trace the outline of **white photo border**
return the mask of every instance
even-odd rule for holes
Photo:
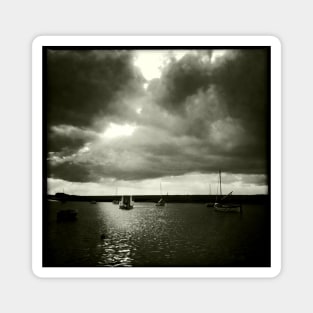
[[[34,274],[41,278],[170,278],[269,278],[276,277],[281,272],[281,44],[278,38],[271,36],[39,36],[34,39],[32,45],[32,269]],[[102,267],[89,268],[71,267],[43,267],[42,262],[42,178],[42,148],[42,131],[42,91],[42,62],[44,46],[107,46],[136,47],[141,46],[157,48],[157,46],[164,47],[168,46],[172,47],[217,46],[229,47],[260,46],[266,46],[271,48],[271,194],[271,267],[177,267],[160,267],[156,268],[148,267],[118,268]]]

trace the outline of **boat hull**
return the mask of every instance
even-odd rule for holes
[[[119,208],[125,210],[129,210],[133,209],[134,206],[133,205],[134,202],[132,200],[132,196],[122,196],[122,198],[120,202],[119,203]]]
[[[239,204],[225,204],[215,203],[214,206],[215,211],[229,213],[242,213],[242,206]]]
[[[78,212],[75,210],[62,210],[57,213],[57,221],[60,222],[64,222],[75,221],[77,220],[77,216]]]
[[[165,203],[161,202],[163,203],[157,203],[154,205],[159,206],[165,206]]]
[[[119,208],[125,210],[129,210],[133,209],[133,205],[129,205],[121,204],[120,203]]]

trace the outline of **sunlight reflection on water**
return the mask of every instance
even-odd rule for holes
[[[120,210],[117,205],[110,203],[100,203],[94,204],[79,202],[70,202],[63,204],[56,202],[49,202],[48,249],[48,266],[194,266],[266,266],[269,261],[269,240],[268,221],[265,207],[261,205],[255,205],[245,206],[244,214],[220,214],[202,204],[168,204],[164,207],[156,207],[154,203],[136,203],[133,210]],[[67,223],[57,223],[56,214],[59,209],[78,209],[78,221]]]

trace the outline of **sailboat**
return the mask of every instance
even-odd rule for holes
[[[119,204],[120,200],[119,199],[115,199],[111,202],[116,205]],[[118,193],[118,187],[116,187],[116,197]]]
[[[216,202],[214,203],[214,207],[215,211],[224,212],[229,212],[242,213],[242,208],[241,204],[229,203],[227,202],[226,204],[225,200],[231,196],[233,192],[233,191],[228,194],[225,196],[222,195],[221,178],[221,170],[219,170],[219,178],[220,194],[220,198],[218,201],[218,195],[216,198]]]
[[[208,207],[214,207],[214,203],[212,202],[210,202],[205,205]],[[211,195],[211,184],[210,186],[210,197]]]
[[[160,181],[160,191],[161,197],[157,203],[156,202],[156,206],[165,206],[166,203],[162,196],[162,186]]]
[[[134,205],[134,203],[132,199],[132,196],[122,196],[121,201],[119,203],[119,208],[121,209],[128,210],[133,209]]]

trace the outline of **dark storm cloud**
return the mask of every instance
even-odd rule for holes
[[[258,145],[254,147],[259,149],[258,153],[265,153],[268,125],[267,119],[269,106],[268,101],[269,90],[268,87],[268,55],[266,49],[243,50],[236,53],[236,58],[226,60],[223,65],[217,68],[215,75],[217,84],[220,88],[220,92],[221,96],[227,104],[229,115],[233,117],[241,120],[245,129],[251,133],[258,142]]]
[[[161,79],[155,80],[150,84],[149,89],[154,95],[157,102],[171,112],[176,113],[184,113],[184,101],[187,97],[196,93],[200,89],[206,89],[211,81],[211,72],[209,60],[210,60],[211,50],[196,54],[186,54],[181,60],[177,61],[173,58],[171,58],[168,64],[163,71]]]
[[[129,113],[129,107],[122,100],[126,95],[130,96],[141,94],[143,78],[139,71],[132,66],[133,54],[125,51],[95,50],[47,50],[47,107],[48,129],[48,151],[61,152],[65,155],[70,155],[96,137],[94,131],[104,128],[107,122],[103,118],[117,120]]]
[[[220,168],[227,173],[257,175],[243,182],[262,185],[264,181],[258,181],[260,174],[265,174],[267,167],[266,158],[267,104],[267,54],[262,50],[240,50],[228,52],[226,56],[211,63],[211,50],[188,54],[179,60],[171,59],[162,72],[161,78],[151,81],[147,92],[143,93],[142,85],[143,79],[132,64],[132,54],[128,52],[108,52],[90,51],[52,52],[49,61],[49,121],[50,129],[48,146],[51,153],[49,157],[49,176],[75,182],[98,182],[107,177],[123,180],[137,180],[167,176],[177,176],[192,172],[207,173],[215,172]],[[121,124],[134,124],[137,128],[132,136],[110,140],[101,135],[110,122]],[[140,114],[135,113],[137,107],[143,108]]]
[[[215,173],[217,168],[223,168],[223,172],[235,174],[264,174],[264,162],[251,158],[241,159],[243,158],[230,158],[218,156],[205,157],[196,155],[198,153],[190,154],[179,154],[179,150],[167,153],[161,149],[162,153],[159,155],[152,153],[147,153],[141,157],[140,162],[133,164],[128,164],[127,159],[122,154],[126,152],[120,152],[120,162],[115,162],[98,159],[96,160],[87,160],[84,162],[78,162],[72,159],[61,162],[52,163],[51,168],[52,178],[61,178],[65,180],[76,182],[100,182],[102,178],[111,177],[120,180],[138,180],[155,178],[167,176],[177,176],[187,174],[191,172],[208,173]],[[131,152],[127,151],[128,159],[136,158],[141,151],[134,150]]]
[[[63,151],[66,154],[73,153],[79,148],[83,147],[86,143],[91,141],[97,138],[97,133],[91,130],[83,128],[76,127],[68,125],[60,125],[56,126],[51,126],[48,136],[48,152],[59,152]]]
[[[183,137],[165,136],[166,132],[149,128],[138,129],[131,138],[121,138],[115,141],[102,140],[101,138],[97,141],[90,144],[87,149],[81,149],[73,155],[67,157],[62,155],[52,155],[50,160],[55,178],[60,178],[72,181],[86,182],[91,181],[96,182],[100,182],[102,178],[113,178],[121,180],[139,180],[151,178],[156,178],[164,176],[175,176],[187,174],[191,172],[208,173],[216,172],[217,168],[223,168],[224,172],[234,173],[259,174],[264,173],[264,160],[255,157],[229,154],[224,151],[215,150],[211,146],[203,144],[203,140],[196,139],[191,137]],[[82,168],[81,174],[77,174]]]
[[[220,127],[225,127],[219,131],[227,133],[230,126],[227,120],[236,121],[238,127],[242,128],[241,135],[235,132],[232,139],[230,134],[225,140],[243,141],[229,153],[239,154],[246,153],[253,155],[258,154],[262,158],[266,158],[268,122],[268,111],[269,107],[268,98],[269,91],[268,86],[268,55],[266,49],[248,49],[246,50],[229,50],[225,57],[212,64],[205,56],[205,51],[195,54],[187,55],[178,61],[172,60],[163,71],[161,78],[153,81],[149,89],[158,104],[167,110],[170,114],[185,115],[184,126],[184,134],[199,137],[206,137],[207,132],[213,132],[209,128],[220,123]],[[223,149],[226,145],[221,142],[217,142],[217,148]]]
[[[84,127],[92,125],[95,119],[101,116],[110,115],[120,111],[122,108],[114,103],[115,97],[120,93],[125,92],[130,93],[140,88],[143,78],[137,70],[132,66],[133,55],[125,51],[93,50],[68,51],[50,50],[47,55],[47,71],[48,121],[50,126],[63,124]]]
[[[197,95],[201,90],[206,91],[211,86],[215,86],[226,103],[230,116],[248,121],[251,116],[255,117],[261,115],[262,120],[266,111],[267,91],[267,53],[265,49],[246,50],[232,50],[228,52],[230,56],[224,58],[217,66],[209,62],[210,58],[204,58],[205,54],[211,53],[211,51],[188,54],[178,61],[172,59],[165,68],[160,79],[156,79],[151,83],[150,90],[154,95],[160,105],[172,112],[182,110],[187,105],[185,101],[187,97]]]
[[[88,164],[78,164],[71,162],[63,162],[65,163],[58,164],[54,164],[50,165],[48,172],[48,176],[51,178],[61,178],[68,181],[75,182],[84,182],[95,181],[95,178],[91,176],[90,170]]]

